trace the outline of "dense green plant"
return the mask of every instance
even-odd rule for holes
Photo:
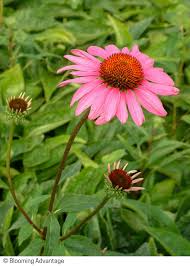
[[[189,129],[190,119],[190,75],[189,56],[190,52],[189,23],[190,3],[186,0],[150,0],[137,0],[133,1],[121,0],[4,0],[4,8],[0,15],[0,150],[0,255],[39,255],[44,246],[43,255],[190,255],[190,235],[189,231],[190,213],[189,199],[190,195],[190,133]],[[57,89],[56,84],[64,78],[55,74],[56,70],[67,62],[61,57],[73,48],[85,48],[92,44],[103,46],[110,43],[115,43],[120,47],[129,46],[137,42],[143,51],[154,58],[157,66],[163,67],[174,79],[181,92],[177,97],[164,97],[163,101],[169,115],[165,118],[158,118],[146,113],[146,123],[138,129],[130,120],[124,126],[115,120],[99,128],[89,121],[82,127],[73,145],[65,168],[62,175],[53,213],[48,215],[47,212],[50,193],[61,157],[72,130],[78,121],[69,105],[72,94],[76,89],[75,85]],[[138,169],[143,172],[145,192],[141,195],[130,195],[126,198],[112,200],[75,235],[59,243],[59,235],[67,232],[99,204],[104,192],[104,174],[107,164],[120,159],[124,162],[129,161],[129,169]],[[10,123],[5,113],[7,97],[17,95],[23,91],[33,99],[32,108],[22,124],[16,126],[12,148],[11,173],[19,200],[35,223],[47,228],[46,241],[42,240],[16,208],[8,188],[6,165],[7,141],[9,133]]]

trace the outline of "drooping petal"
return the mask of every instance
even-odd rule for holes
[[[173,81],[170,77],[170,76],[166,74],[163,70],[164,69],[158,68],[154,67],[156,68],[151,68],[144,72],[145,76],[145,80],[146,79],[153,82],[161,84],[169,85],[170,86],[174,86],[174,82]]]
[[[127,192],[134,191],[140,191],[145,189],[142,187],[132,187],[128,189],[123,190]]]
[[[70,83],[83,83],[92,82],[96,81],[96,78],[93,76],[86,76],[88,77],[84,76],[86,77],[82,77],[66,80],[64,81],[59,83],[58,86],[59,87],[63,87]]]
[[[140,105],[135,96],[134,92],[132,90],[128,90],[126,94],[126,98],[128,109],[130,113],[132,118],[136,124],[137,126],[141,126],[145,119],[144,116],[142,109]]]
[[[132,180],[132,184],[135,184],[140,182],[144,180],[144,178],[140,178]]]
[[[65,66],[59,69],[58,70],[57,72],[58,74],[63,72],[67,70],[76,70],[85,71],[89,71],[89,66],[81,65],[67,65],[69,66]],[[97,67],[90,67],[90,69],[92,69],[94,71],[98,71],[99,67],[100,66],[95,66]]]
[[[102,48],[100,47],[94,46],[90,46],[87,50],[88,53],[92,55],[100,57],[106,59],[108,56],[107,52]]]
[[[97,100],[99,96],[99,91],[100,93],[101,89],[102,88],[98,87],[97,88],[92,90],[87,94],[85,95],[80,99],[77,107],[75,113],[77,116],[81,114],[82,112],[93,104],[93,102]]]
[[[117,111],[118,104],[120,99],[120,93],[119,89],[113,88],[111,89],[110,87],[110,91],[107,96],[104,104],[104,110],[105,120],[108,121],[112,119],[115,115]]]
[[[100,65],[100,64],[99,60],[98,62],[94,62],[94,61],[87,59],[89,58],[80,57],[69,55],[65,55],[64,57],[70,61],[77,64],[80,64],[92,67],[94,66],[94,68]]]
[[[102,85],[101,87],[101,91],[99,91],[99,94],[97,99],[92,103],[91,108],[89,115],[89,119],[92,120],[94,120],[100,116],[104,113],[104,103],[108,93],[109,93],[109,89],[104,86],[106,85]]]
[[[99,73],[98,71],[73,71],[69,73],[75,76],[82,76],[80,77],[85,76],[96,76],[98,79]]]
[[[85,95],[97,87],[101,85],[101,81],[99,80],[96,81],[92,83],[90,82],[83,85],[75,92],[72,98],[70,105],[71,106],[77,101]]]
[[[120,100],[118,105],[116,115],[120,121],[120,122],[124,124],[127,121],[128,117],[128,112],[126,106],[126,100],[125,93],[123,92],[121,92]]]
[[[71,51],[74,55],[83,57],[90,60],[94,61],[95,63],[99,63],[100,61],[96,58],[88,53],[82,50],[76,49],[72,49]]]
[[[135,90],[136,95],[139,101],[144,108],[151,113],[152,113],[159,116],[166,116],[167,114],[167,113],[164,108],[160,100],[156,95],[151,92],[147,90],[141,89],[140,88]]]
[[[120,53],[120,49],[118,48],[114,45],[108,45],[104,47],[106,48],[105,49],[109,56],[111,56],[111,55],[116,53]]]
[[[65,66],[61,68],[60,67],[57,71],[57,74],[59,74],[67,70],[71,70],[75,69],[74,66],[76,65],[68,65],[70,66]]]
[[[141,88],[141,87],[150,91],[156,94],[163,95],[163,96],[172,95],[177,95],[179,93],[179,89],[175,87],[166,85],[159,84],[157,83],[153,83],[146,81],[144,81],[141,86],[138,87]]]
[[[107,122],[104,117],[100,116],[95,122],[96,125],[102,125],[106,123],[107,123]]]

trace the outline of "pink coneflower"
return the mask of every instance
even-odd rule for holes
[[[141,106],[151,113],[160,116],[166,116],[167,113],[157,95],[176,95],[180,92],[174,85],[173,80],[164,72],[162,68],[154,67],[154,60],[139,51],[138,46],[134,45],[131,51],[126,47],[121,50],[114,45],[109,45],[104,48],[94,46],[90,46],[86,52],[81,50],[75,49],[71,51],[74,55],[65,55],[66,58],[75,64],[58,69],[58,73],[68,70],[75,70],[70,73],[79,77],[61,82],[58,87],[62,87],[70,83],[79,83],[83,84],[75,93],[71,102],[71,106],[77,101],[79,101],[76,110],[76,115],[80,114],[86,109],[90,107],[89,119],[94,120],[96,124],[100,125],[109,122],[115,115],[124,124],[127,120],[129,111],[134,122],[139,126],[143,123],[145,119]]]
[[[139,191],[144,189],[145,188],[138,186],[134,186],[137,184],[143,181],[143,178],[137,178],[138,176],[142,174],[136,170],[132,170],[128,172],[124,169],[127,167],[128,163],[122,168],[120,166],[120,160],[119,162],[115,162],[113,165],[113,170],[109,163],[108,166],[108,173],[106,174],[105,175],[107,182],[107,184],[117,191],[122,191],[126,192]]]

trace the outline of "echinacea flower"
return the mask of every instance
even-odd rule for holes
[[[125,164],[123,168],[121,167],[120,166],[120,160],[119,162],[115,162],[113,165],[113,169],[108,163],[108,172],[109,173],[105,174],[106,179],[106,183],[108,186],[112,191],[125,192],[139,191],[144,189],[143,187],[137,186],[135,185],[143,181],[143,178],[136,178],[138,177],[142,174],[136,170],[132,170],[127,172],[125,169],[127,167],[128,163]]]
[[[19,119],[23,118],[31,108],[32,99],[29,98],[29,96],[25,97],[25,92],[22,93],[21,92],[19,96],[12,96],[8,99],[7,100],[7,112],[9,116],[9,118],[13,118],[17,123],[19,120]]]
[[[72,70],[71,74],[78,77],[66,80],[60,83],[58,87],[62,87],[70,83],[78,83],[83,84],[75,93],[71,102],[71,106],[77,101],[79,101],[76,110],[76,115],[80,115],[84,110],[90,107],[89,119],[94,120],[96,124],[100,125],[109,122],[115,115],[119,119],[121,123],[125,123],[128,118],[128,110],[135,123],[139,126],[144,122],[145,118],[141,107],[158,116],[166,116],[167,113],[157,95],[176,95],[180,92],[174,85],[173,80],[164,72],[162,68],[154,67],[154,60],[148,56],[140,52],[138,46],[134,45],[131,51],[126,47],[121,50],[114,45],[106,45],[105,49],[95,46],[90,46],[86,51],[75,49],[70,51],[75,55],[67,55],[63,56],[75,64],[59,68],[58,73],[68,70]]]

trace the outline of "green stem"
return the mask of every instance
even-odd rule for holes
[[[25,218],[33,227],[40,235],[42,238],[43,236],[43,231],[33,222],[25,211],[22,207],[18,199],[17,198],[14,187],[12,180],[10,169],[11,153],[11,148],[13,139],[15,124],[14,126],[14,122],[12,122],[9,134],[8,144],[7,151],[6,163],[7,177],[10,190],[11,193],[16,205],[18,209],[23,215]]]
[[[51,212],[53,211],[53,207],[57,190],[59,182],[61,177],[62,171],[63,171],[65,167],[65,163],[66,161],[70,150],[76,136],[80,129],[87,119],[89,114],[89,110],[87,111],[86,111],[84,115],[83,115],[81,119],[76,126],[71,134],[68,142],[65,149],[61,162],[58,169],[57,174],[55,178],[54,184],[52,189],[51,196],[49,204],[49,209],[48,207],[49,212]]]
[[[78,232],[79,229],[86,223],[95,215],[103,208],[110,198],[110,197],[106,195],[97,207],[88,215],[82,220],[81,221],[79,224],[74,227],[64,235],[60,237],[61,242],[62,241],[68,238],[72,235]]]

